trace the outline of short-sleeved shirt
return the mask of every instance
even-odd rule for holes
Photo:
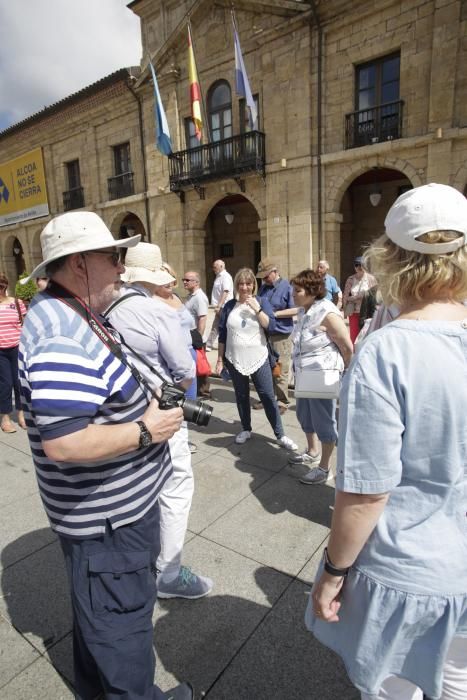
[[[233,298],[233,280],[231,275],[225,269],[216,275],[213,285],[211,296],[211,304],[214,306],[218,306],[224,290],[228,292],[226,299],[224,300],[224,304]]]
[[[201,288],[199,288],[187,297],[184,303],[191,315],[193,320],[191,328],[193,329],[197,328],[198,320],[200,317],[207,316],[209,308],[209,302],[207,296]]]
[[[333,313],[340,316],[340,312],[333,303],[324,298],[314,302],[306,312],[303,308],[299,309],[297,320],[292,337],[293,348],[292,353],[295,367],[338,369],[343,372],[344,366],[343,359],[338,348],[326,331],[321,329],[321,325],[326,316]]]
[[[195,377],[195,365],[189,350],[186,336],[181,326],[179,314],[165,303],[153,298],[149,291],[142,285],[136,284],[125,286],[122,291],[122,300],[109,314],[110,322],[121,334],[129,348],[134,348],[138,354],[143,356],[165,380],[177,383]],[[156,376],[149,372],[147,366],[136,357],[131,355],[131,350],[127,350],[133,362],[154,387],[160,386],[161,382]],[[130,296],[126,301],[124,297],[137,290],[141,296]]]
[[[4,303],[0,304],[0,348],[5,349],[18,346],[22,328],[21,320],[15,300],[8,303]],[[19,309],[22,317],[24,317],[27,310],[22,300],[18,300]]]
[[[288,280],[280,278],[272,285],[263,283],[260,288],[258,294],[262,299],[267,298],[274,312],[295,307],[293,296],[293,290]],[[290,335],[293,328],[293,317],[288,318],[277,318],[275,324],[275,333]]]
[[[52,461],[44,452],[41,441],[65,436],[86,428],[90,424],[118,424],[139,420],[148,406],[149,395],[136,381],[127,367],[115,356],[77,313],[63,302],[44,292],[36,295],[32,301],[25,319],[19,350],[19,373],[23,396],[23,405],[28,425],[28,435],[41,497],[52,527],[60,535],[82,538],[94,537],[105,532],[107,522],[114,529],[140,519],[155,503],[163,485],[172,472],[170,455],[166,442],[104,460],[67,463]]]
[[[342,292],[337,282],[336,278],[329,274],[324,275],[324,280],[326,291],[325,298],[330,301],[333,301],[334,296]]]
[[[340,402],[339,438],[336,483],[339,490],[366,494],[390,492],[390,498],[375,529],[356,562],[357,568],[387,585],[415,593],[467,594],[467,323],[403,320],[396,319],[382,329],[371,334],[362,345],[344,379]]]

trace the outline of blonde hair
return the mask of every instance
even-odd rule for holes
[[[238,300],[238,289],[239,283],[244,281],[253,283],[253,287],[252,296],[256,295],[257,291],[257,281],[253,271],[249,268],[245,267],[238,270],[235,276],[234,281],[234,285],[235,295]]]
[[[177,287],[178,285],[178,280],[177,275],[175,271],[170,265],[170,264],[164,261],[163,263],[162,261],[161,269],[165,270],[167,272],[176,279],[171,283],[173,287]]]
[[[399,306],[412,302],[429,301],[448,299],[455,301],[464,301],[467,297],[467,247],[463,246],[455,251],[443,254],[428,254],[402,249],[383,234],[369,247],[364,256],[365,263],[377,279],[385,304],[395,304]],[[448,242],[459,237],[459,232],[443,230],[426,233],[420,236],[418,240],[431,244]]]

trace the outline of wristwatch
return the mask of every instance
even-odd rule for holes
[[[140,429],[139,449],[142,449],[151,446],[153,441],[152,436],[150,432],[143,421],[136,421],[136,422]]]
[[[351,567],[341,568],[335,567],[332,563],[329,558],[327,547],[324,550],[324,568],[326,572],[333,576],[338,577],[346,577]]]

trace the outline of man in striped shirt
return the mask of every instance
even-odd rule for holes
[[[47,224],[40,237],[44,260],[30,275],[46,274],[51,280],[48,288],[33,299],[21,337],[19,361],[24,413],[41,496],[52,527],[58,535],[63,549],[70,583],[74,628],[75,697],[86,700],[99,696],[135,698],[192,698],[191,686],[183,683],[167,695],[154,685],[154,661],[152,616],[157,590],[149,565],[157,558],[159,541],[157,497],[172,470],[166,441],[179,429],[184,415],[179,407],[164,412],[132,374],[124,359],[119,359],[114,337],[104,326],[99,315],[118,295],[123,268],[118,249],[136,245],[140,236],[116,241],[99,216],[87,211],[60,215]]]

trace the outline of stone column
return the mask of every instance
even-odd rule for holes
[[[329,261],[331,273],[335,276],[339,277],[340,273],[341,247],[341,224],[343,221],[343,215],[339,212],[325,212],[323,221],[324,227],[324,236],[325,258]]]

